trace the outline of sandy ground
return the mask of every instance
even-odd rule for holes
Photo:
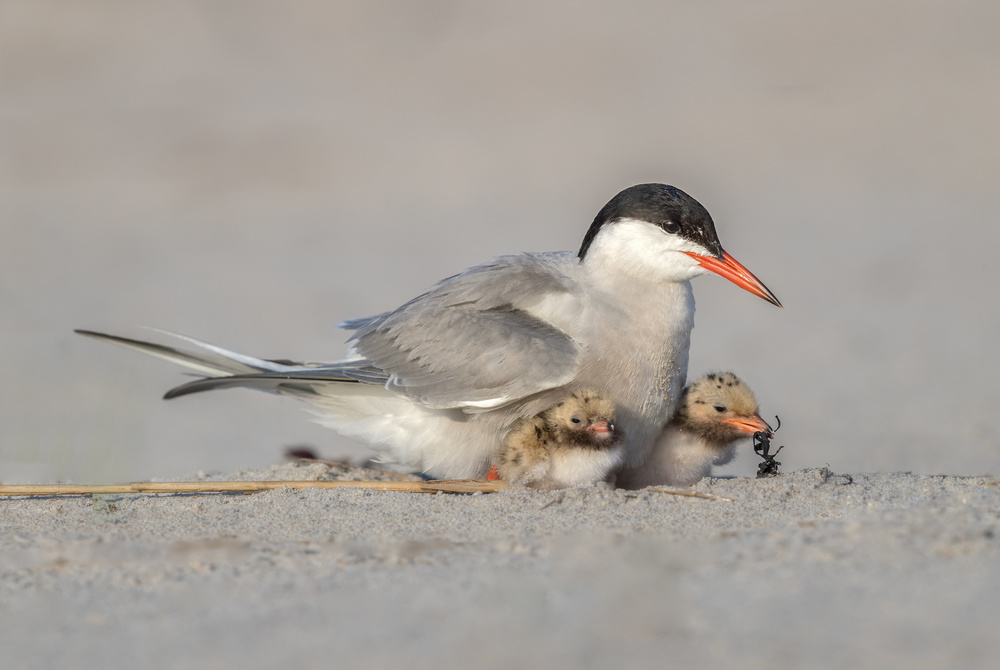
[[[603,490],[465,497],[314,491],[236,497],[0,500],[0,667],[213,667],[378,665],[606,667],[997,667],[998,650],[997,495],[988,473],[1000,473],[1000,370],[999,229],[1000,3],[906,0],[658,2],[317,0],[241,4],[219,0],[6,0],[0,9],[0,481],[97,483],[266,470],[288,446],[308,444],[325,456],[365,457],[361,448],[311,424],[294,402],[248,392],[219,392],[162,403],[163,391],[188,379],[166,364],[72,335],[73,327],[143,336],[142,325],[167,328],[262,357],[330,360],[344,353],[339,320],[389,310],[445,276],[503,253],[576,248],[594,214],[619,189],[645,181],[670,182],[693,194],[713,213],[723,245],[783,299],[780,311],[716,278],[699,278],[690,374],[732,368],[756,389],[766,418],[781,415],[786,475],[776,480],[716,479],[698,486],[735,499],[730,503]],[[746,452],[723,475],[752,475],[757,460]]]
[[[5,666],[23,668],[127,666],[157,668],[317,667],[510,668],[690,667],[709,668],[994,668],[1000,652],[1000,490],[995,477],[918,476],[906,474],[842,475],[820,467],[766,479],[706,479],[694,489],[731,498],[730,502],[595,487],[552,492],[505,492],[483,495],[426,495],[347,490],[278,491],[244,496],[118,497],[2,500],[4,524],[0,539],[0,632]],[[240,471],[229,478],[327,479],[351,476],[319,466],[289,464],[262,472]]]
[[[292,0],[278,5],[201,0],[147,2],[11,0],[0,6],[0,379],[0,480],[98,483],[268,466],[291,444],[310,444],[326,455],[361,454],[355,445],[311,424],[293,402],[239,390],[160,402],[163,391],[187,379],[169,365],[74,336],[73,327],[143,336],[142,325],[166,328],[262,357],[332,360],[345,351],[338,321],[392,309],[447,275],[500,254],[577,248],[596,211],[621,188],[646,181],[671,182],[696,196],[713,214],[724,247],[763,279],[787,306],[781,311],[715,277],[697,278],[691,375],[732,368],[757,390],[766,416],[781,415],[790,468],[961,474],[1000,472],[1000,429],[992,414],[1000,393],[996,334],[1000,329],[1000,302],[988,296],[999,286],[1000,155],[997,141],[1000,4],[989,1],[712,2],[441,2]],[[752,474],[752,458],[726,472]]]

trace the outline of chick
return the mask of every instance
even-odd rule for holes
[[[614,403],[590,391],[579,391],[569,396],[562,402],[537,416],[523,419],[516,423],[504,439],[497,463],[498,475],[511,486],[538,489],[553,489],[592,484],[606,479],[610,473],[624,462],[624,445],[623,432],[614,423]]]
[[[735,457],[737,441],[749,438],[757,431],[770,431],[770,427],[759,415],[759,404],[751,389],[730,371],[705,375],[685,388],[676,412],[663,431],[642,466],[619,471],[616,482],[619,487],[633,489],[654,485],[689,486],[710,474],[712,466],[726,464]]]

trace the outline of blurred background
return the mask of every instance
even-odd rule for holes
[[[713,369],[733,369],[757,391],[765,416],[781,415],[785,469],[830,465],[834,470],[965,474],[1000,473],[998,330],[1000,179],[1000,4],[984,1],[549,2],[241,1],[6,0],[0,11],[0,481],[109,482],[269,465],[290,445],[310,445],[322,455],[362,458],[366,451],[311,423],[294,401],[248,391],[227,391],[161,402],[162,392],[187,378],[167,363],[76,336],[73,327],[143,337],[142,325],[162,327],[261,357],[336,359],[344,350],[339,320],[391,309],[446,276],[499,254],[576,248],[597,210],[620,189],[639,182],[662,181],[685,189],[710,209],[725,247],[775,291],[787,307],[780,311],[715,276],[694,280],[698,309],[689,377]],[[748,445],[728,474],[754,473],[757,460]]]

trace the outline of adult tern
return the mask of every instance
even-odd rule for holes
[[[192,351],[90,331],[77,332],[165,358],[206,376],[168,391],[167,399],[212,389],[246,387],[294,396],[307,402],[318,422],[379,451],[383,461],[441,478],[482,477],[498,454],[505,435],[518,420],[537,415],[571,393],[588,388],[615,404],[617,424],[624,433],[627,465],[640,466],[672,413],[684,387],[695,306],[690,279],[712,271],[780,308],[780,302],[764,284],[723,249],[708,210],[681,189],[661,184],[640,184],[621,191],[602,208],[587,231],[579,252],[528,253],[501,257],[443,280],[426,292],[392,311],[341,323],[341,327],[354,331],[346,360],[323,364],[258,359],[182,336]]]

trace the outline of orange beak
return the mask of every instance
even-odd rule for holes
[[[748,418],[741,417],[728,419],[723,419],[722,422],[733,426],[739,430],[750,433],[763,432],[771,433],[772,429],[758,414]]]
[[[589,425],[586,430],[591,431],[597,433],[607,433],[611,432],[612,428],[611,424],[607,421],[598,421]]]
[[[780,308],[781,304],[774,294],[754,275],[727,252],[722,250],[723,260],[712,257],[691,252],[684,252],[699,263],[699,265],[729,280],[738,286],[758,296]]]

